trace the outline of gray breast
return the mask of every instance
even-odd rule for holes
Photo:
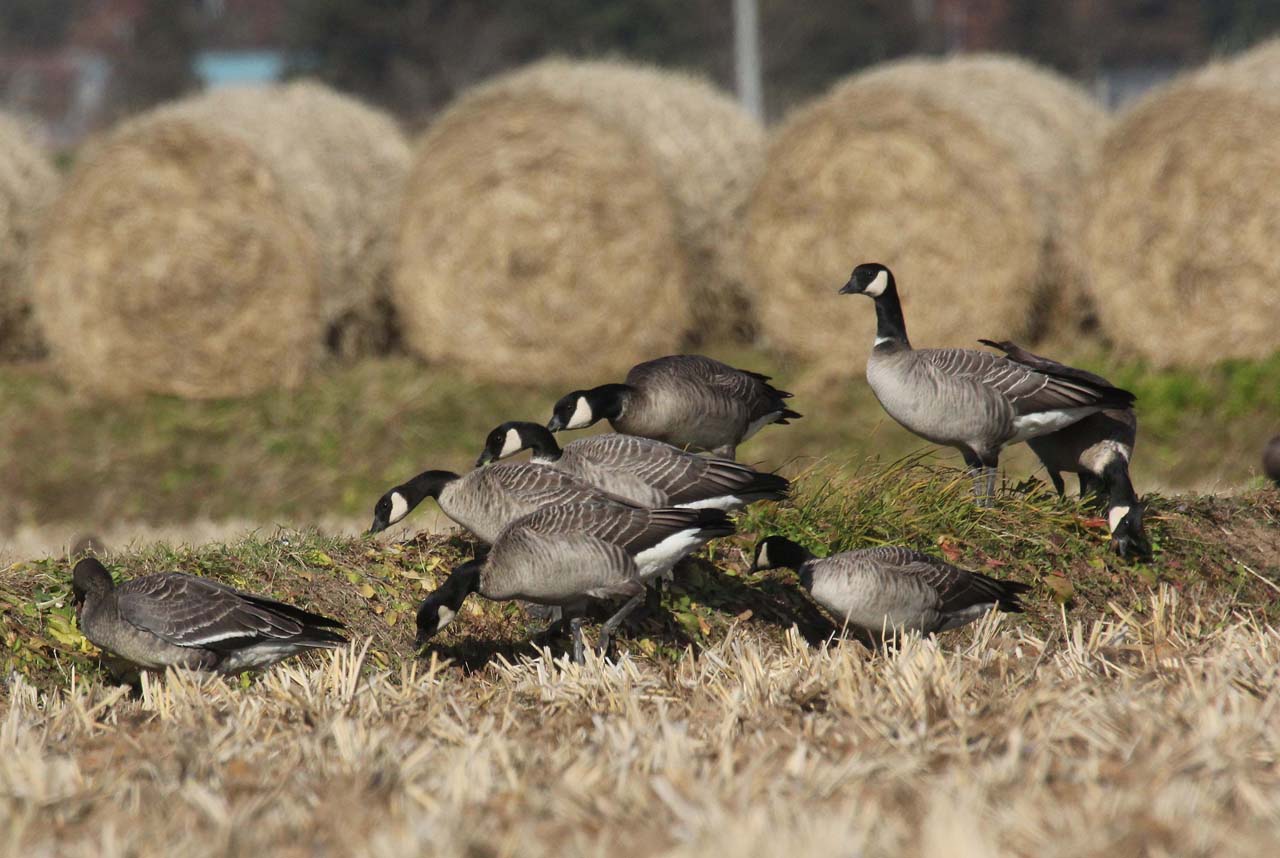
[[[1007,402],[970,377],[950,374],[922,357],[924,353],[908,349],[899,349],[886,352],[876,348],[869,359],[866,372],[868,383],[887,413],[908,430],[935,443],[949,446],[964,445],[975,450],[986,450],[1012,434],[1013,411]]]

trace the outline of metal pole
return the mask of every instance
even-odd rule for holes
[[[760,55],[758,0],[733,0],[736,80],[739,99],[746,110],[760,120],[764,120],[762,73]]]

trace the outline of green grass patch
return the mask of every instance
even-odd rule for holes
[[[835,625],[799,591],[788,570],[748,571],[755,540],[782,533],[822,553],[881,544],[901,544],[927,551],[965,568],[1034,584],[1025,615],[1013,621],[1032,624],[1041,635],[1061,627],[1061,617],[1091,621],[1113,604],[1140,613],[1156,584],[1170,584],[1208,613],[1256,612],[1274,620],[1280,567],[1280,492],[1265,490],[1231,497],[1154,497],[1148,522],[1156,552],[1152,564],[1123,563],[1108,550],[1105,524],[1090,509],[1059,499],[1034,483],[1006,492],[995,509],[974,508],[968,480],[957,471],[909,459],[886,465],[872,462],[853,472],[822,465],[803,475],[791,503],[756,506],[739,516],[739,535],[713,543],[703,555],[681,567],[673,583],[625,628],[620,644],[634,655],[663,659],[720,638],[733,623],[747,623],[763,636],[779,636],[793,624],[813,643],[835,633]],[[400,544],[279,530],[232,543],[193,548],[156,545],[106,558],[120,578],[167,570],[187,571],[292,602],[345,621],[355,639],[371,638],[371,665],[394,669],[412,657],[416,605],[460,560],[473,555],[475,545],[458,536],[421,536]],[[52,558],[16,564],[0,572],[0,603],[5,609],[2,670],[20,672],[44,686],[67,683],[73,667],[81,672],[98,670],[94,653],[75,628],[70,599],[68,560]],[[473,668],[496,657],[531,652],[530,641],[543,627],[514,604],[495,604],[472,596],[458,620],[433,642],[432,652]]]

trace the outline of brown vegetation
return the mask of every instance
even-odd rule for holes
[[[471,90],[437,120],[420,141],[401,228],[395,295],[409,346],[430,360],[453,362],[479,377],[513,379],[555,378],[584,382],[625,369],[636,355],[675,351],[693,331],[713,337],[748,327],[742,292],[740,214],[762,162],[762,131],[724,95],[698,81],[674,73],[614,63],[546,61]]]
[[[55,207],[39,252],[35,283],[36,309],[58,364],[75,386],[112,395],[153,392],[199,397],[228,396],[297,383],[323,352],[326,331],[331,341],[360,343],[386,325],[385,313],[377,310],[390,256],[385,236],[408,157],[407,146],[390,119],[320,87],[304,83],[282,87],[223,90],[169,105],[124,124],[86,153]]]
[[[57,175],[48,157],[34,142],[30,129],[17,119],[0,114],[0,359],[37,356],[43,349],[42,338],[32,317],[30,277],[30,249],[38,222],[56,190]]]
[[[855,645],[810,646],[793,634],[766,640],[740,625],[710,648],[667,665],[627,657],[578,667],[546,654],[499,660],[470,675],[432,662],[389,672],[366,665],[359,649],[279,666],[251,685],[179,672],[146,682],[140,700],[82,677],[65,690],[42,692],[19,678],[9,681],[0,732],[0,816],[13,854],[353,854],[564,855],[731,855],[822,854],[1110,856],[1121,854],[1265,855],[1280,834],[1275,719],[1280,637],[1255,620],[1188,603],[1164,589],[1088,625],[1069,621],[1042,637],[1005,618],[941,640],[910,640],[896,652],[873,656]]]
[[[1084,234],[1084,249],[1091,263],[1091,290],[1102,326],[1120,350],[1163,366],[1194,366],[1230,358],[1261,358],[1280,351],[1276,328],[1280,318],[1280,257],[1275,252],[1276,236],[1280,234],[1280,202],[1271,191],[1280,181],[1280,44],[1273,41],[1231,62],[1211,64],[1156,91],[1122,116],[1108,136],[1089,191],[1090,220]]]
[[[1102,109],[1067,81],[1023,61],[991,54],[941,60],[917,59],[883,65],[853,77],[789,118],[773,135],[766,173],[748,210],[749,259],[762,328],[772,343],[815,364],[860,367],[873,333],[873,315],[836,303],[835,292],[858,262],[881,261],[893,268],[901,285],[909,332],[923,345],[969,345],[985,330],[1023,339],[1043,333],[1046,323],[1068,330],[1083,312],[1077,293],[1078,266],[1066,237],[1078,227],[1077,186],[1091,162],[1106,121]]]

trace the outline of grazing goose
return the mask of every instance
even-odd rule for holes
[[[73,570],[73,590],[81,632],[96,646],[139,670],[161,670],[170,665],[233,674],[249,669],[262,668],[307,649],[332,649],[348,643],[340,632],[341,622],[274,600],[236,590],[213,581],[178,573],[152,574],[116,585],[101,562],[91,557],[79,561]]]
[[[1144,527],[1145,504],[1140,501],[1131,481],[1129,467],[1136,439],[1137,421],[1133,408],[1122,408],[1097,412],[1055,432],[1029,439],[1027,443],[1043,464],[1059,495],[1066,493],[1061,472],[1075,473],[1078,477],[1080,496],[1096,493],[1104,503],[1114,551],[1123,557],[1150,558],[1151,546]],[[1110,382],[1097,375],[1069,367],[1035,354],[1008,341],[978,340],[983,344],[1004,352],[1009,359],[1027,367],[1074,377],[1099,386],[1110,386]]]
[[[1272,438],[1265,448],[1263,458],[1263,466],[1265,474],[1280,487],[1280,435]]]
[[[737,509],[760,500],[780,500],[786,498],[790,481],[774,474],[763,473],[728,459],[698,455],[649,438],[611,433],[582,438],[560,447],[551,431],[535,423],[514,421],[500,424],[489,435],[476,467],[532,448],[532,462],[556,468],[606,492],[643,507],[713,507],[728,510]]]
[[[708,451],[733,460],[737,446],[771,423],[786,424],[802,415],[786,407],[785,401],[791,394],[771,387],[768,376],[742,370],[700,355],[673,355],[638,364],[629,371],[624,384],[609,384],[569,393],[557,402],[547,427],[551,432],[585,428],[604,418],[617,432],[654,439],[685,449]]]
[[[611,497],[565,472],[538,464],[521,463],[479,468],[463,475],[443,470],[427,470],[409,481],[386,492],[376,504],[370,534],[377,533],[400,521],[426,498],[435,498],[444,514],[485,542],[492,543],[507,523],[549,504],[561,504],[590,500],[623,504],[620,499]]]
[[[762,539],[756,546],[753,571],[782,567],[797,570],[801,586],[835,618],[865,632],[882,645],[883,635],[915,630],[925,635],[960,627],[980,618],[993,608],[1008,612],[1022,612],[1018,595],[1030,589],[1029,585],[1012,581],[1002,581],[956,567],[926,554],[897,546],[872,547],[819,558],[799,544],[778,535]]]
[[[721,509],[646,509],[596,502],[546,506],[509,524],[498,537],[485,558],[457,566],[446,581],[423,601],[417,614],[418,644],[422,644],[453,620],[467,595],[475,591],[492,600],[517,599],[558,608],[568,620],[573,637],[574,661],[582,662],[581,616],[589,600],[627,597],[627,601],[600,629],[599,650],[606,653],[610,637],[622,621],[643,599],[645,585],[713,538],[732,534],[734,527]]]
[[[866,294],[875,300],[878,332],[865,370],[868,382],[887,413],[908,430],[932,442],[958,449],[975,475],[975,492],[982,506],[993,502],[999,453],[1004,446],[1058,430],[1100,410],[1129,407],[1135,399],[1128,391],[1086,380],[1076,371],[1066,373],[1028,367],[986,352],[967,349],[913,349],[908,340],[895,280],[888,267],[872,263],[857,266],[841,294]]]

